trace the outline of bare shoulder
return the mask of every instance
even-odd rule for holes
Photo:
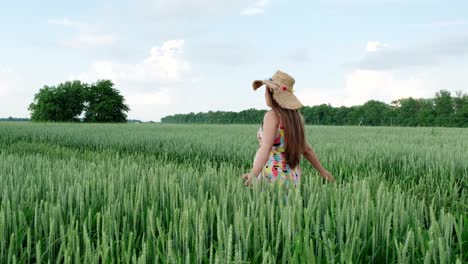
[[[274,110],[270,110],[265,113],[263,122],[265,123],[269,122],[268,123],[277,125],[279,122],[278,116],[277,115]]]

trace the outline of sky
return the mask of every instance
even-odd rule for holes
[[[78,80],[91,83],[101,79],[111,79],[130,107],[128,118],[133,119],[159,121],[161,117],[178,113],[217,111],[239,111],[251,108],[267,109],[263,89],[252,91],[252,80],[269,78],[279,69],[295,77],[295,94],[304,105],[330,104],[334,106],[348,106],[362,104],[371,99],[389,103],[393,100],[406,97],[429,98],[442,89],[468,92],[468,1],[452,0],[245,0],[111,0],[52,1],[0,0],[0,117],[30,117],[28,107],[37,92],[45,85],[56,85],[65,81]]]

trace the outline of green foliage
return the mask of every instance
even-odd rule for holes
[[[451,96],[450,92],[446,90],[442,90],[436,93],[436,97],[434,99],[434,111],[436,116],[435,120],[435,124],[438,126],[451,126],[453,122],[454,107],[453,103],[453,99]]]
[[[124,102],[124,98],[117,89],[113,88],[114,84],[109,80],[100,80],[86,89],[86,93],[85,122],[127,122],[127,117],[126,112],[129,112],[129,107]]]
[[[248,124],[261,123],[266,112],[266,110],[257,110],[252,108],[238,112],[215,111],[210,111],[206,113],[198,112],[200,113],[195,113],[191,112],[187,114],[176,114],[171,116],[163,117],[160,122],[169,123],[196,123],[219,124]]]
[[[420,106],[420,101],[411,97],[407,98],[405,98],[397,100],[396,103],[399,107],[397,107],[397,118],[395,121],[403,126],[417,126],[420,121],[418,116],[414,113],[419,113],[421,105]]]
[[[256,131],[260,125],[86,124],[41,124],[18,122],[5,122],[0,125],[0,262],[11,263],[226,263],[468,263],[468,257],[468,162],[468,130],[459,128],[353,127],[306,126],[306,135],[323,163],[338,179],[334,184],[325,183],[304,159],[301,164],[302,178],[298,189],[288,193],[274,185],[256,184],[252,190],[243,186],[240,176],[250,168],[257,145]]]
[[[34,97],[34,102],[30,104],[28,110],[32,111],[31,118],[32,121],[44,121],[67,122],[74,122],[79,121],[78,117],[83,110],[84,104],[84,92],[86,88],[86,84],[84,84],[79,81],[60,83],[57,87],[51,86],[44,86]]]
[[[0,121],[21,121],[23,122],[32,121],[28,118],[19,118],[10,116],[7,118],[0,118]]]
[[[435,98],[426,99],[422,98],[404,98],[394,101],[389,105],[383,102],[371,100],[362,105],[348,107],[344,106],[338,107],[334,107],[329,104],[323,104],[315,106],[306,106],[300,109],[300,111],[304,117],[306,124],[323,125],[355,125],[378,126],[443,126],[468,127],[468,95],[459,90],[456,97],[451,97],[448,91],[442,90],[437,93]],[[206,123],[229,124],[235,123],[242,124],[258,123],[262,121],[265,110],[249,109],[238,113],[219,111],[215,112],[201,113],[178,114],[164,117],[160,121],[164,123]]]
[[[28,109],[31,113],[31,121],[75,122],[81,121],[79,117],[85,110],[85,122],[126,122],[127,113],[124,113],[129,111],[129,107],[124,103],[124,98],[113,86],[114,84],[109,80],[101,80],[90,85],[77,81],[70,81],[54,86],[45,86],[39,90],[39,92],[35,94],[33,103],[31,103]]]
[[[364,124],[372,126],[376,126],[385,125],[390,123],[393,116],[393,111],[392,107],[380,101],[371,100],[362,105],[361,107],[363,114],[362,116]]]
[[[454,123],[462,127],[468,127],[468,94],[465,94],[460,91],[456,92],[456,97],[453,98],[455,115],[454,113]]]

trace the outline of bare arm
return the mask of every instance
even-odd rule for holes
[[[335,180],[333,176],[323,167],[314,151],[308,143],[306,141],[304,151],[304,156],[320,174],[323,178],[329,181],[334,182]]]
[[[276,134],[276,128],[279,122],[274,112],[269,110],[264,116],[263,127],[263,134],[260,147],[257,152],[254,162],[252,170],[250,172],[243,175],[242,178],[246,180],[244,185],[251,185],[252,179],[257,177],[262,170],[268,159],[274,142],[274,138]]]
[[[314,151],[308,143],[305,144],[304,156],[319,173],[321,173],[325,171],[325,169],[321,164],[317,156]]]

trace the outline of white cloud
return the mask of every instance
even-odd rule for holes
[[[138,108],[132,110],[137,110],[140,108],[146,108],[149,106],[153,106],[157,105],[161,106],[170,105],[174,103],[175,99],[175,95],[171,89],[167,88],[159,89],[161,90],[139,93],[130,94],[126,97],[126,101],[135,108]]]
[[[110,79],[114,81],[141,82],[181,81],[185,77],[191,72],[191,67],[188,61],[182,55],[184,40],[171,40],[164,42],[161,47],[156,46],[151,48],[149,56],[141,62],[133,64],[121,63],[116,63],[108,61],[98,61],[92,64],[91,70],[87,73],[78,75],[78,78],[87,81],[98,79]]]
[[[240,13],[243,15],[252,16],[264,13],[266,6],[269,4],[270,0],[258,0],[258,1],[254,3],[254,5],[249,7],[245,9]]]
[[[138,0],[142,12],[147,16],[157,19],[165,19],[175,17],[185,19],[199,16],[212,15],[218,15],[228,13],[240,13],[244,15],[253,15],[263,13],[270,0]]]
[[[115,34],[107,33],[100,32],[96,27],[89,24],[71,20],[68,18],[63,18],[61,19],[49,19],[48,22],[49,24],[63,26],[72,28],[78,32],[77,36],[73,38],[60,41],[60,45],[70,48],[79,49],[84,49],[105,47],[109,47],[116,43],[117,38],[116,38]]]
[[[435,26],[438,27],[452,27],[463,26],[468,25],[468,19],[459,19],[461,18],[457,19],[443,20],[430,22],[422,23],[415,23],[409,24],[409,26],[424,27],[431,27],[431,28]]]
[[[60,43],[66,47],[79,49],[82,48],[88,48],[107,47],[111,46],[116,42],[116,38],[114,34],[105,34],[94,32],[80,32],[76,38],[62,41]]]
[[[257,6],[264,7],[268,5],[270,1],[271,0],[258,0],[256,4]]]
[[[348,106],[362,104],[371,99],[389,102],[392,100],[409,97],[432,97],[430,83],[421,78],[415,77],[397,77],[395,73],[388,71],[381,71],[356,69],[346,76],[345,84],[345,88],[343,92],[343,103]]]
[[[263,61],[265,58],[261,51],[255,47],[254,43],[248,40],[243,41],[242,43],[210,41],[206,40],[191,47],[191,50],[197,50],[191,54],[191,60],[201,63],[214,64],[218,68],[221,66],[236,67],[242,65],[251,65],[253,61]]]
[[[13,73],[13,71],[10,67],[4,66],[0,66],[0,74]]]
[[[146,121],[151,120],[158,121],[164,116],[171,114],[174,108],[180,108],[180,105],[176,105],[177,101],[177,92],[175,89],[171,89],[167,87],[164,87],[157,91],[141,92],[135,92],[129,91],[128,94],[124,94],[126,101],[130,108],[129,118],[134,118]]]
[[[373,70],[391,70],[408,67],[433,65],[437,65],[447,61],[459,60],[464,56],[468,55],[468,33],[462,33],[464,34],[441,36],[438,39],[426,40],[417,44],[410,44],[400,47],[390,47],[389,45],[378,42],[368,42],[365,55],[362,60],[357,63],[357,68]]]
[[[252,16],[264,13],[264,9],[256,7],[250,7],[243,10],[241,14],[243,15]]]
[[[0,117],[6,117],[10,116],[17,117],[28,117],[29,113],[27,109],[29,105],[33,100],[34,94],[31,87],[37,87],[37,83],[25,78],[21,74],[17,72],[13,69],[8,67],[0,67]]]
[[[121,91],[130,107],[129,118],[133,118],[147,120],[158,120],[165,115],[172,114],[182,107],[184,107],[180,100],[185,96],[180,90],[185,87],[195,82],[200,79],[191,77],[191,68],[190,63],[183,57],[184,40],[170,40],[165,42],[160,46],[155,46],[151,48],[147,57],[136,63],[124,63],[108,61],[98,61],[93,63],[87,72],[74,76],[70,76],[69,80],[78,79],[90,83],[94,82],[99,79],[110,79],[115,83],[115,87]]]
[[[376,52],[378,51],[389,47],[389,45],[376,41],[368,41],[366,47],[366,51],[369,52]]]
[[[84,26],[84,24],[74,21],[73,21],[68,18],[63,18],[61,19],[49,19],[48,22],[49,24],[56,25],[64,26],[75,27],[80,27]]]
[[[8,67],[0,67],[0,97],[4,98],[12,93],[15,89],[16,88],[19,81],[19,77],[15,74],[14,73],[12,69]]]
[[[343,95],[342,91],[336,90],[328,90],[324,88],[301,88],[296,92],[294,92],[303,105],[311,106],[323,104],[330,104],[334,106],[339,106],[344,104]]]
[[[344,105],[349,106],[360,105],[370,100],[377,100],[388,103],[394,100],[408,97],[421,98],[429,98],[433,97],[436,91],[442,87],[438,85],[449,83],[446,81],[452,79],[457,73],[449,75],[435,74],[432,72],[421,72],[410,75],[400,72],[372,70],[355,69],[344,76],[342,89],[328,89],[323,87],[315,88],[298,89],[296,93],[300,101],[305,105],[314,106],[312,105],[330,104],[336,107]],[[465,77],[456,79],[456,82],[462,82]],[[440,73],[440,69],[434,72]]]
[[[436,22],[431,25],[446,26],[453,26],[468,25],[468,20],[466,19],[456,19],[452,20],[449,20]]]
[[[292,50],[291,50],[285,59],[290,60],[296,63],[307,62],[311,61],[312,58],[311,57],[310,50],[307,48],[297,48]]]

